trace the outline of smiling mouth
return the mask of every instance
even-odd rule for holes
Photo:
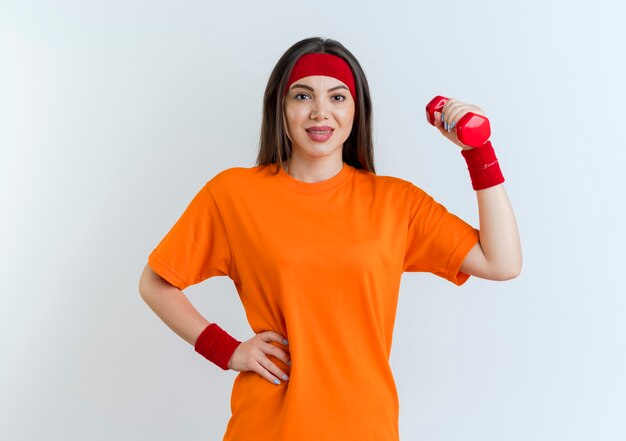
[[[333,130],[322,131],[306,130],[307,132],[317,134],[326,134],[332,131]]]

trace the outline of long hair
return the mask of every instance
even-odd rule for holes
[[[344,162],[358,169],[366,170],[375,173],[372,137],[372,115],[371,100],[368,83],[363,70],[354,55],[338,41],[319,37],[312,37],[301,40],[290,47],[279,59],[270,76],[264,93],[262,123],[259,142],[259,148],[256,165],[278,164],[284,168],[286,162],[290,159],[292,148],[291,142],[284,131],[283,102],[282,94],[296,61],[303,55],[311,53],[324,53],[336,55],[344,59],[350,67],[354,76],[357,95],[353,125],[350,135],[343,145],[342,156]]]

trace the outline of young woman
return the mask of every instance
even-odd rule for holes
[[[472,275],[493,281],[515,278],[521,270],[521,246],[514,215],[503,186],[503,178],[490,142],[474,150],[457,139],[455,125],[468,111],[485,116],[479,107],[451,99],[435,115],[435,128],[462,149],[477,196],[481,230],[475,229],[407,180],[375,174],[372,143],[371,102],[366,76],[354,55],[336,40],[308,37],[289,48],[274,67],[265,90],[260,145],[256,166],[224,169],[204,185],[175,224],[150,255],[139,286],[142,297],[167,325],[216,365],[239,372],[233,384],[230,419],[223,439],[230,441],[337,440],[398,441],[399,402],[389,362],[401,274],[408,271],[428,271],[461,286]],[[217,274],[232,278],[255,336],[241,342],[201,315],[180,291]]]

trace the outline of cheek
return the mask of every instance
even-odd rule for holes
[[[285,120],[287,124],[291,125],[297,123],[300,118],[299,113],[295,110],[293,108],[287,107],[285,110]]]
[[[345,109],[342,113],[341,111],[340,117],[344,124],[350,127],[352,126],[354,118],[354,114],[355,114],[354,108],[350,108],[352,109]]]

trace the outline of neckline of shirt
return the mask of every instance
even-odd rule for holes
[[[345,182],[353,173],[355,168],[344,162],[343,163],[342,169],[335,175],[323,181],[311,183],[298,180],[290,175],[279,165],[278,179],[291,189],[303,193],[318,193],[326,191],[336,187]]]

